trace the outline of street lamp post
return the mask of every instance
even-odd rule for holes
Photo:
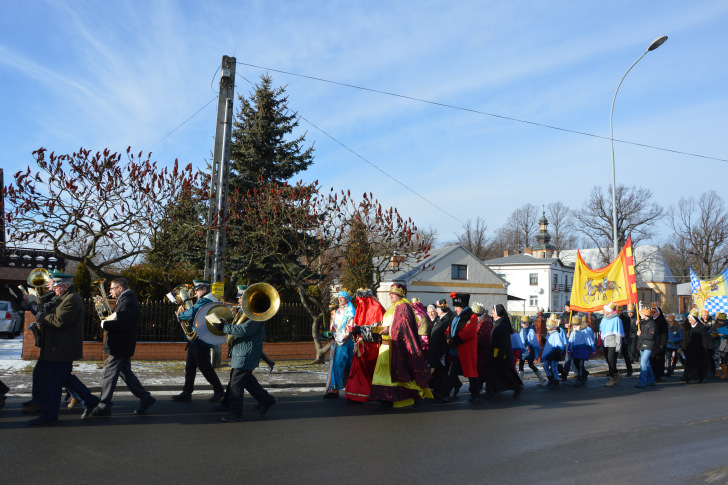
[[[614,258],[616,258],[618,253],[617,226],[616,203],[616,185],[615,168],[613,126],[613,117],[614,107],[618,91],[624,79],[631,70],[647,53],[656,49],[662,45],[668,38],[667,36],[662,36],[657,38],[651,43],[646,51],[629,67],[620,80],[614,95],[611,107],[610,116],[610,132],[611,152],[612,174],[612,217]]]

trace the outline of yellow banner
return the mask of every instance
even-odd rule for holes
[[[637,291],[631,243],[631,237],[616,259],[606,267],[594,270],[590,269],[578,251],[576,263],[570,303],[572,310],[587,312],[600,311],[604,305],[610,302],[620,305],[625,305],[629,303],[637,303]]]

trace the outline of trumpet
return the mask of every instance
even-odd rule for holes
[[[109,303],[107,297],[104,287],[104,279],[100,280],[96,280],[92,282],[92,288],[96,289],[99,294],[93,296],[94,306],[100,319],[103,320],[112,314],[112,311]]]
[[[198,336],[196,330],[189,328],[187,324],[179,319],[179,314],[184,311],[191,308],[193,304],[192,298],[190,294],[191,285],[179,285],[166,295],[166,296],[171,302],[180,305],[175,313],[182,328],[186,338],[190,341],[196,340]]]

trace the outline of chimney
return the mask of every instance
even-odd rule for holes
[[[395,255],[390,258],[391,267],[394,268],[398,268],[398,267],[405,259],[405,257],[401,255]]]
[[[532,248],[524,248],[523,253],[524,254],[533,256],[533,252]]]
[[[503,257],[507,257],[509,256],[509,252],[508,250],[504,250],[503,255]]]

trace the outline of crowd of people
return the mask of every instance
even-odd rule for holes
[[[622,312],[613,302],[605,305],[598,326],[592,320],[592,315],[573,312],[567,304],[563,313],[534,319],[522,316],[518,332],[502,304],[489,309],[459,291],[426,307],[417,298],[407,299],[407,286],[395,282],[389,289],[390,306],[385,309],[370,290],[358,290],[354,296],[343,290],[337,294],[338,305],[331,317],[331,357],[324,399],[344,398],[356,402],[377,401],[383,409],[420,407],[426,397],[445,403],[457,398],[466,377],[470,403],[480,403],[482,396],[510,391],[515,399],[522,393],[525,365],[533,371],[541,385],[553,390],[568,380],[573,367],[575,387],[585,386],[589,375],[585,364],[601,347],[608,366],[606,387],[614,387],[621,381],[616,362],[621,354],[629,376],[633,374],[633,362],[639,362],[639,378],[635,387],[643,389],[674,373],[678,362],[682,364],[684,382],[702,382],[708,377],[728,379],[728,328],[725,313],[717,313],[714,320],[707,311],[665,316],[659,307],[640,306],[637,315],[632,303]],[[145,414],[157,400],[142,386],[131,367],[139,325],[139,304],[126,279],[117,278],[111,281],[111,295],[118,300],[112,314],[101,319],[105,352],[109,355],[104,367],[101,396],[97,398],[72,372],[73,361],[82,358],[82,326],[83,302],[73,286],[73,276],[56,271],[52,275],[45,300],[33,305],[25,295],[20,304],[34,314],[39,357],[33,370],[32,399],[22,404],[24,414],[39,414],[30,425],[49,425],[57,422],[63,388],[84,406],[82,419],[111,416],[114,390],[120,376],[140,403],[134,414]],[[263,354],[264,322],[251,320],[240,310],[232,321],[214,321],[210,324],[220,335],[226,334],[232,363],[228,387],[223,387],[210,362],[210,344],[194,338],[188,344],[183,391],[171,399],[182,403],[191,401],[197,368],[213,387],[214,393],[210,401],[217,404],[216,411],[224,411],[223,422],[242,421],[244,390],[256,400],[261,419],[277,401],[258,382],[253,372],[263,357],[272,370],[274,363]],[[197,310],[215,300],[208,281],[194,280],[196,302],[177,316],[191,332]],[[4,404],[7,387],[0,381],[0,407]],[[241,306],[245,287],[238,286],[238,296]]]
[[[548,318],[522,316],[520,332],[514,329],[503,305],[494,305],[491,315],[479,302],[470,303],[470,294],[453,291],[449,300],[439,300],[426,308],[418,299],[406,300],[406,286],[394,283],[388,292],[391,305],[386,311],[369,290],[358,290],[354,298],[344,289],[338,293],[339,306],[332,316],[333,350],[325,398],[338,398],[342,390],[346,398],[355,401],[379,401],[383,408],[411,406],[420,407],[423,398],[430,396],[443,403],[456,398],[462,385],[460,377],[468,378],[469,402],[480,402],[483,391],[487,397],[508,390],[517,399],[523,389],[524,370],[526,365],[534,372],[541,386],[554,389],[568,380],[573,367],[574,387],[585,386],[589,375],[585,363],[601,349],[607,364],[606,388],[617,386],[621,378],[617,363],[620,354],[624,360],[627,377],[633,375],[633,363],[639,363],[639,378],[634,387],[642,389],[674,374],[678,360],[683,366],[682,380],[688,383],[703,382],[708,375],[722,379],[728,378],[728,330],[725,313],[717,313],[715,319],[705,310],[700,313],[696,310],[687,315],[665,315],[658,306],[640,306],[638,313],[632,303],[622,310],[611,302],[603,306],[598,324],[593,321],[593,315],[573,312],[568,304],[560,315],[553,312]]]

